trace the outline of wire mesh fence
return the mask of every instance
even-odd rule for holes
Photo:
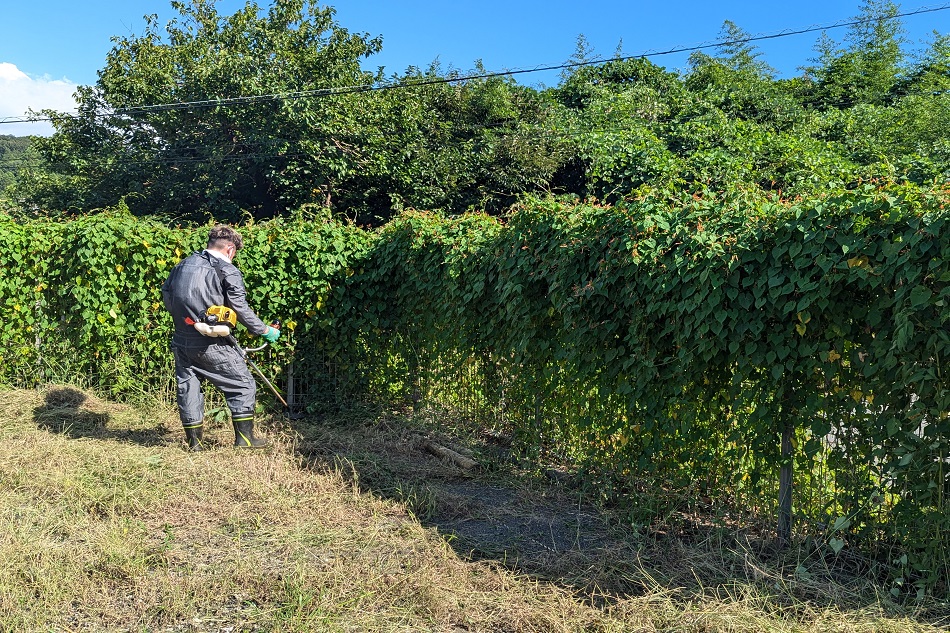
[[[725,400],[675,404],[703,411],[657,445],[650,438],[649,423],[634,406],[615,395],[602,395],[594,386],[571,383],[569,377],[550,369],[526,367],[478,349],[423,358],[397,353],[355,369],[319,355],[302,363],[297,359],[287,367],[284,383],[293,410],[314,412],[342,406],[353,398],[370,396],[386,403],[413,409],[434,408],[481,432],[509,436],[516,450],[539,468],[551,465],[572,467],[600,489],[604,498],[640,504],[653,514],[663,502],[666,512],[685,514],[699,510],[719,517],[725,524],[736,521],[772,526],[779,508],[780,464],[764,447],[771,441],[778,452],[780,437],[752,438],[743,432],[744,412],[737,403]],[[848,527],[885,548],[887,518],[902,497],[880,449],[862,440],[861,426],[874,423],[876,412],[867,402],[859,402],[846,417],[828,421],[829,433],[816,437],[808,424],[798,423],[793,439],[793,509],[796,534],[834,543]],[[930,458],[946,461],[935,448]]]

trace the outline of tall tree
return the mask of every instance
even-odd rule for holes
[[[942,35],[934,31],[932,41],[926,50],[918,57],[910,70],[895,86],[893,92],[895,96],[901,96],[912,95],[916,96],[937,95],[950,91],[950,35]]]
[[[806,68],[806,73],[816,81],[812,101],[823,107],[844,108],[857,104],[867,104],[878,105],[886,102],[891,91],[901,73],[904,57],[902,46],[905,42],[903,25],[898,18],[899,6],[889,0],[864,0],[854,25],[850,27],[842,47],[824,34],[816,47],[819,54],[818,65]]]
[[[359,131],[354,122],[358,108],[351,94],[333,94],[334,88],[371,85],[378,77],[361,69],[359,61],[381,50],[381,39],[349,32],[334,21],[334,10],[306,0],[278,0],[265,12],[252,0],[232,16],[220,16],[213,0],[172,1],[178,16],[161,28],[156,15],[148,16],[144,35],[117,38],[95,85],[78,88],[78,117],[49,112],[56,131],[51,138],[37,140],[37,148],[48,163],[49,170],[24,179],[21,187],[33,202],[47,208],[84,210],[113,204],[124,196],[131,211],[197,219],[208,217],[235,219],[246,213],[262,218],[308,202],[331,202],[336,184],[357,168],[352,149]]]
[[[749,40],[752,36],[734,23],[726,20],[720,32],[716,56],[696,51],[689,58],[690,71],[686,79],[687,86],[709,103],[733,116],[745,119],[764,120],[787,118],[788,104],[782,103],[783,99],[778,86],[774,80],[775,70],[760,59],[761,53]]]
[[[510,77],[497,76],[463,79],[454,71],[443,73],[437,63],[424,72],[412,68],[394,81],[401,89],[376,91],[368,95],[359,121],[366,132],[359,153],[363,158],[362,168],[341,185],[341,202],[362,221],[375,221],[404,206],[458,212],[472,208],[494,212],[505,211],[520,193],[544,190],[552,173],[557,169],[563,145],[557,137],[544,133],[540,126],[550,118],[551,110],[536,90],[516,84]],[[488,74],[480,64],[475,69],[474,77]]]

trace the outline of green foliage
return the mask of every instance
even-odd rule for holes
[[[922,89],[940,84],[945,46],[939,37],[913,68],[902,67],[901,28],[893,5],[867,3],[847,37],[845,49],[825,41],[821,63],[802,78],[777,80],[738,26],[726,21],[716,56],[698,52],[691,57],[689,72],[680,78],[643,60],[611,61],[574,70],[553,93],[562,109],[550,134],[561,136],[571,151],[551,182],[552,187],[613,202],[648,195],[717,192],[731,194],[777,194],[787,199],[850,190],[878,178],[924,184],[945,181],[949,166],[942,136],[947,95]]]
[[[12,184],[18,171],[22,168],[29,157],[30,137],[21,137],[6,135],[0,135],[0,196],[6,187]]]
[[[372,92],[362,97],[359,124],[364,136],[353,151],[359,154],[360,168],[340,183],[334,205],[361,223],[375,223],[404,208],[443,209],[454,212],[475,208],[496,212],[504,211],[521,193],[542,190],[563,159],[563,142],[537,133],[538,127],[550,116],[539,94],[502,77],[461,81],[452,84],[431,82],[440,80],[440,69],[435,65],[424,72],[413,69],[395,80],[412,88]]]
[[[899,11],[898,5],[888,0],[864,0],[855,24],[849,28],[845,47],[841,48],[825,35],[818,45],[819,65],[806,70],[817,80],[812,101],[823,107],[845,108],[857,104],[879,105],[885,102],[899,77],[904,56],[901,47],[904,42],[902,24],[895,18]]]
[[[648,60],[647,59],[613,60],[596,65],[582,66],[575,69],[566,77],[560,86],[552,91],[555,97],[566,106],[575,109],[583,109],[605,92],[616,93],[634,86],[641,86],[649,88],[658,93],[674,90],[681,94],[682,89],[679,85],[676,74],[668,72]]]
[[[574,460],[609,498],[641,497],[657,487],[773,509],[781,427],[788,422],[796,428],[797,514],[808,525],[835,525],[836,546],[901,547],[914,562],[893,568],[895,586],[944,593],[950,509],[945,496],[950,483],[943,459],[950,437],[944,419],[950,400],[944,381],[946,302],[950,297],[945,198],[909,189],[868,190],[837,199],[788,205],[698,199],[672,208],[655,202],[617,208],[565,207],[547,202],[527,205],[502,224],[479,215],[453,219],[418,213],[404,214],[381,231],[343,292],[330,304],[343,340],[363,342],[351,351],[364,372],[405,397],[420,389],[425,396],[449,403],[474,382],[484,422],[507,425],[526,449]],[[830,467],[831,481],[816,475]]]
[[[63,224],[40,221],[24,224],[3,217],[0,233],[5,241],[1,257],[10,256],[6,269],[16,273],[5,276],[3,321],[11,325],[2,334],[2,361],[20,382],[30,383],[43,380],[49,366],[68,362],[75,373],[88,376],[114,393],[130,392],[143,376],[154,376],[165,372],[168,358],[162,338],[170,332],[170,324],[164,320],[159,287],[184,246],[178,237],[150,222],[134,222],[123,207],[116,211]]]
[[[946,194],[893,185],[791,204],[748,197],[686,197],[674,205],[655,199],[616,207],[568,206],[545,199],[525,204],[503,222],[478,213],[453,218],[409,211],[371,233],[344,223],[304,217],[248,225],[240,260],[253,304],[265,319],[282,318],[286,332],[264,366],[276,375],[292,356],[297,374],[316,384],[332,369],[337,390],[388,400],[428,400],[459,407],[467,397],[480,423],[507,427],[529,454],[572,461],[610,501],[653,496],[659,503],[652,511],[668,513],[700,496],[762,514],[774,510],[780,431],[788,423],[795,428],[796,512],[806,533],[828,536],[815,526],[836,524],[833,547],[906,554],[891,570],[894,586],[946,594],[950,478],[944,461],[950,442],[945,360],[950,354],[946,307],[950,297],[950,245]],[[145,384],[167,391],[171,380],[167,344],[171,325],[159,302],[159,287],[172,264],[202,243],[205,230],[171,229],[133,217],[122,208],[66,223],[0,221],[0,265],[13,272],[0,282],[0,360],[4,381],[27,383],[43,380],[42,368],[63,362],[119,395]]]
[[[29,385],[43,382],[51,371],[59,377],[58,366],[66,366],[90,383],[114,394],[131,393],[146,387],[169,393],[171,357],[166,347],[173,327],[162,303],[160,288],[172,267],[183,257],[204,246],[208,227],[170,229],[149,219],[134,218],[123,204],[112,210],[66,222],[43,220],[21,221],[0,214],[0,262],[9,273],[0,280],[0,320],[7,325],[0,334],[0,363],[4,367],[3,380]],[[314,318],[331,292],[329,280],[341,272],[360,247],[362,233],[351,227],[318,219],[304,220],[302,216],[293,221],[277,220],[245,229],[246,246],[238,263],[245,269],[250,301],[265,319],[282,318],[290,324],[289,336],[282,340],[283,355],[273,357],[274,364],[285,361],[297,339],[308,345],[311,337],[324,336],[330,323]]]
[[[650,196],[717,193],[791,199],[844,192],[880,178],[924,185],[947,180],[950,150],[940,132],[947,126],[947,40],[937,33],[928,49],[914,58],[907,56],[896,4],[867,0],[841,44],[826,38],[818,43],[819,59],[799,77],[779,80],[739,26],[726,20],[715,52],[694,54],[685,73],[671,72],[645,59],[616,59],[598,63],[587,41],[580,37],[574,63],[556,87],[541,90],[518,85],[512,77],[465,78],[466,74],[434,63],[423,71],[413,66],[389,77],[360,70],[360,63],[381,49],[380,39],[348,32],[333,20],[333,11],[304,0],[275,0],[266,12],[253,3],[230,16],[220,16],[210,0],[191,0],[173,5],[180,17],[161,28],[157,16],[150,17],[144,35],[117,38],[95,86],[80,87],[78,119],[52,113],[57,134],[33,143],[44,164],[20,171],[13,198],[24,203],[18,214],[67,214],[127,203],[132,213],[203,222],[210,217],[234,221],[285,216],[302,207],[324,207],[359,224],[380,224],[404,209],[428,209],[456,215],[475,210],[501,215],[523,196],[557,194],[615,202]],[[173,108],[153,106],[197,101],[198,105]],[[336,94],[299,92],[344,89]],[[487,74],[478,64],[471,75]]]
[[[909,72],[897,82],[892,91],[896,97],[912,94],[921,95],[941,93],[950,89],[950,35],[944,35],[934,32],[933,41],[928,48],[920,57]]]
[[[52,114],[57,133],[49,139],[37,139],[35,146],[53,169],[24,178],[24,188],[35,202],[47,209],[81,210],[114,205],[124,197],[136,215],[155,214],[169,217],[239,219],[246,211],[257,217],[273,216],[279,210],[325,200],[335,183],[357,168],[350,148],[354,125],[353,101],[337,97],[247,100],[238,107],[215,106],[216,100],[319,90],[372,83],[374,76],[359,69],[359,60],[379,51],[380,40],[349,33],[333,20],[334,11],[305,0],[277,0],[265,14],[253,1],[231,16],[220,17],[212,0],[171,3],[181,17],[160,27],[156,16],[150,16],[144,35],[117,38],[95,85],[78,89],[78,118]],[[203,102],[192,107],[155,108],[151,106],[177,102]]]

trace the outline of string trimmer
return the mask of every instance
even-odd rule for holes
[[[271,382],[264,374],[255,362],[249,357],[249,353],[263,350],[267,347],[267,343],[255,348],[244,349],[233,335],[229,335],[228,339],[241,353],[244,359],[270,389],[283,405],[290,415],[290,408],[288,404]],[[271,327],[276,327],[273,323]]]
[[[291,415],[290,406],[258,366],[249,356],[249,352],[261,351],[267,347],[267,343],[255,348],[244,349],[231,332],[237,323],[237,315],[232,309],[225,306],[215,305],[208,308],[202,316],[196,321],[190,318],[186,318],[186,323],[195,327],[201,334],[211,337],[225,338],[229,342],[240,352],[243,358],[271,390],[284,406],[288,414]],[[276,321],[270,324],[274,329],[279,329],[280,322]]]

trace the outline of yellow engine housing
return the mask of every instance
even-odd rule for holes
[[[209,307],[206,311],[206,316],[205,321],[210,324],[218,324],[222,325],[229,324],[232,328],[236,326],[237,322],[237,314],[230,308],[225,306],[215,305]]]

